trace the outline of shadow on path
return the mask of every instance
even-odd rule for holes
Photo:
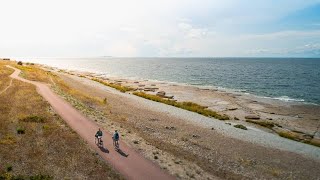
[[[99,149],[104,153],[109,153],[109,150],[106,148],[102,146],[99,146]]]
[[[121,148],[116,148],[116,151],[121,155],[125,157],[128,157],[130,155],[128,154],[127,154],[120,149]]]

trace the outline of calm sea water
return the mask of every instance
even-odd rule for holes
[[[102,58],[91,58],[86,59],[33,59],[31,61],[65,69],[89,71],[104,74],[108,76],[113,76],[142,79],[148,79],[181,83],[185,83],[193,85],[221,87],[225,88],[245,91],[251,94],[278,99],[285,101],[298,101],[310,103],[320,104],[320,58],[316,59],[296,58]]]

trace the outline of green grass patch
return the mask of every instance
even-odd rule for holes
[[[243,129],[243,130],[247,130],[247,127],[243,125],[239,124],[233,126],[236,128]]]
[[[25,128],[21,127],[19,127],[16,129],[18,134],[25,134]]]
[[[135,89],[130,87],[124,86],[122,86],[118,84],[105,82],[105,81],[95,78],[90,79],[94,81],[95,81],[107,86],[111,87],[120,91],[121,92],[125,92],[134,90]]]
[[[32,115],[30,116],[24,117],[20,119],[20,121],[27,122],[43,123],[45,122],[45,118],[40,116]]]
[[[133,94],[140,97],[154,101],[163,103],[169,105],[184,109],[190,111],[195,112],[202,115],[209,117],[213,117],[220,120],[229,120],[229,117],[226,115],[222,115],[217,113],[217,112],[207,109],[207,107],[191,102],[178,102],[160,97],[155,95],[148,94],[141,92],[134,92]]]

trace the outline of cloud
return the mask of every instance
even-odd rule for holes
[[[0,1],[0,21],[2,25],[0,32],[0,51],[2,56],[101,56],[105,55],[116,56],[233,56],[269,54],[276,52],[281,52],[291,53],[295,48],[308,44],[315,44],[320,42],[320,31],[312,31],[308,29],[297,31],[290,29],[276,29],[272,31],[265,31],[263,24],[267,22],[271,23],[280,18],[298,10],[320,2],[318,0],[312,1],[272,0],[268,1],[232,0],[221,1],[217,0],[167,0],[159,1],[139,0],[135,1],[127,0],[112,1],[108,0],[70,0],[66,1],[60,0],[53,1],[31,0],[27,1],[12,0],[8,1]],[[316,48],[309,50],[317,52]]]

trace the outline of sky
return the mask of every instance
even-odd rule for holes
[[[129,57],[261,57],[320,57],[320,0],[192,0],[62,0],[0,0],[0,57],[95,57],[106,56]]]

